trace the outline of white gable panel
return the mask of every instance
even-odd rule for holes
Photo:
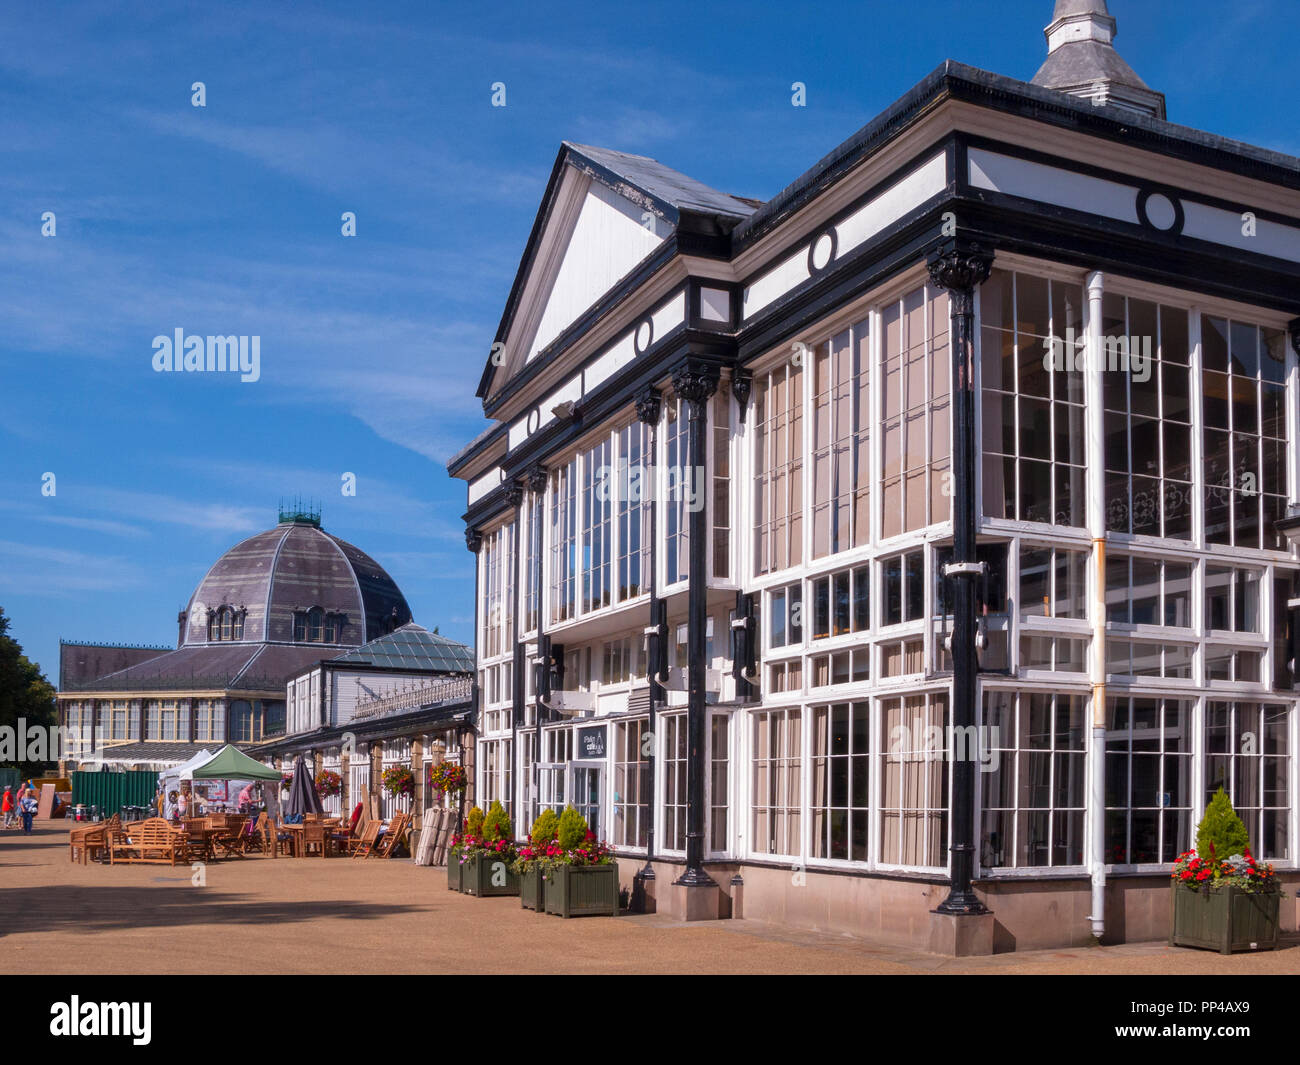
[[[662,242],[668,231],[667,223],[656,216],[649,227],[643,223],[642,209],[603,185],[593,181],[589,187],[546,302],[546,306],[529,349],[528,360],[545,347]]]

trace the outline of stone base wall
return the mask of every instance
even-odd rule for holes
[[[947,895],[947,884],[937,881],[803,870],[738,863],[707,863],[706,870],[719,886],[718,917],[724,919],[734,915],[812,931],[851,936],[905,949],[928,950],[932,912]],[[1024,879],[979,881],[976,892],[994,914],[994,952],[1091,946],[1091,882],[1083,877],[1045,880]],[[1168,937],[1170,886],[1165,875],[1112,877],[1107,880],[1104,944],[1161,940]],[[670,887],[684,869],[681,863],[655,861],[655,879],[644,884],[648,906],[672,916],[673,896]],[[1281,928],[1285,932],[1298,930],[1300,873],[1279,873],[1282,885]],[[620,858],[620,885],[629,900],[639,891],[635,876],[645,865],[644,859]],[[731,883],[738,872],[744,885]]]

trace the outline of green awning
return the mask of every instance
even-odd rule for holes
[[[183,775],[187,779],[200,779],[278,781],[283,777],[281,771],[265,765],[244,754],[232,745],[227,745],[207,762]]]

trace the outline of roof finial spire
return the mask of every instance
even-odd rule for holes
[[[1049,56],[1033,79],[1034,84],[1089,99],[1097,106],[1109,106],[1161,119],[1166,117],[1164,96],[1148,87],[1114,49],[1113,42],[1117,33],[1116,20],[1110,13],[1105,0],[1056,0],[1052,23],[1046,28]]]

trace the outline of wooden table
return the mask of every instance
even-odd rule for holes
[[[293,857],[302,857],[303,844],[302,833],[307,823],[287,823],[277,827],[277,831],[283,829],[291,834]],[[338,819],[328,819],[319,823],[324,826],[327,842],[334,844],[335,849],[341,853],[344,849],[339,846],[338,836],[342,822]]]

